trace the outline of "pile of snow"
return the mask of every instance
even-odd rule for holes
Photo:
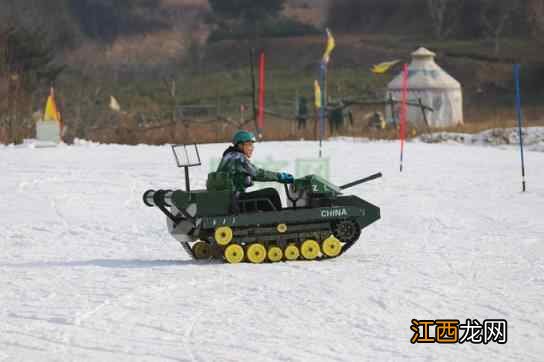
[[[78,138],[75,138],[73,144],[74,146],[93,147],[99,146],[101,144],[98,142],[96,142]]]
[[[22,144],[15,145],[15,147],[24,148],[39,148],[58,147],[63,147],[67,145],[65,143],[44,140],[32,139],[24,139]]]
[[[381,170],[384,178],[346,190],[381,207],[382,219],[363,230],[361,238],[346,254],[335,260],[254,265],[205,264],[191,261],[167,232],[165,218],[157,209],[144,206],[141,198],[145,189],[183,188],[183,170],[176,168],[169,146],[142,146],[101,145],[78,141],[76,146],[49,148],[0,147],[0,334],[0,361],[354,361],[445,360],[458,361],[541,360],[544,353],[544,257],[544,152],[527,152],[528,193],[520,193],[519,150],[449,144],[408,143],[405,149],[405,171],[400,175],[398,142],[323,142],[331,182],[341,185]],[[507,344],[411,344],[411,319],[507,319],[508,340]],[[299,159],[302,165],[317,158],[318,142],[273,142],[256,144],[255,161],[274,162],[293,174]],[[227,144],[210,144],[199,147],[203,165],[190,170],[193,189],[203,188],[211,161],[220,156]]]
[[[425,143],[457,143],[471,145],[519,145],[519,132],[517,128],[498,128],[484,131],[476,134],[471,134],[448,132],[439,132],[421,136],[417,139]],[[544,152],[544,127],[531,127],[522,129],[522,135],[524,144],[527,150]]]

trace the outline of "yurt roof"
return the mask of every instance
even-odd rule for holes
[[[422,47],[412,53],[412,61],[408,68],[408,88],[421,90],[428,89],[460,89],[461,87],[460,83],[442,69],[435,61],[436,54]],[[388,89],[393,90],[397,90],[402,89],[403,78],[403,74],[401,73],[392,80],[388,85]]]

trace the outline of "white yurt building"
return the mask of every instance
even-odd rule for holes
[[[426,111],[426,120],[429,127],[440,128],[463,124],[463,105],[461,84],[441,68],[435,61],[436,54],[424,48],[420,48],[412,53],[412,61],[408,68],[408,102],[413,103],[418,103],[420,99],[423,105],[431,107],[433,111]],[[402,72],[390,82],[387,89],[386,101],[392,99],[399,102],[402,98],[403,76]],[[425,126],[425,119],[420,107],[408,106],[408,122],[416,126]],[[396,123],[399,119],[400,104],[396,102],[393,107],[386,105],[386,120],[391,123]]]

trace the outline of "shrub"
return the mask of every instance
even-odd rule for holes
[[[283,18],[269,18],[257,24],[257,30],[254,24],[245,23],[230,25],[221,25],[211,33],[208,39],[209,42],[215,42],[225,40],[236,40],[249,39],[256,36],[267,38],[276,38],[320,34],[320,30],[314,26],[299,22],[289,18],[281,17]]]

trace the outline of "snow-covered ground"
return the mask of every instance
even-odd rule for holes
[[[329,157],[330,179],[339,185],[381,170],[385,177],[349,190],[381,207],[383,219],[365,229],[359,242],[344,256],[330,261],[248,265],[203,264],[191,261],[167,232],[164,217],[156,209],[144,207],[140,197],[147,188],[183,187],[183,172],[174,166],[169,147],[80,144],[55,148],[0,147],[0,360],[13,361],[168,361],[237,361],[490,360],[541,361],[544,348],[544,152],[526,153],[528,192],[522,195],[518,149],[444,144],[408,143],[406,149],[404,174],[398,173],[399,143],[334,141],[325,143],[324,153]],[[509,340],[506,344],[411,344],[411,319],[507,319]],[[315,142],[258,143],[255,158],[295,171],[295,159],[314,159],[318,148]],[[191,170],[193,188],[204,186],[208,166],[223,150],[226,145],[203,145],[200,149],[204,166]]]
[[[516,128],[498,128],[488,130],[475,134],[444,132],[440,132],[422,135],[419,139],[423,142],[430,143],[457,143],[470,145],[515,146],[519,146],[519,130]],[[528,150],[544,152],[544,127],[531,127],[522,129],[522,135],[524,146]]]

